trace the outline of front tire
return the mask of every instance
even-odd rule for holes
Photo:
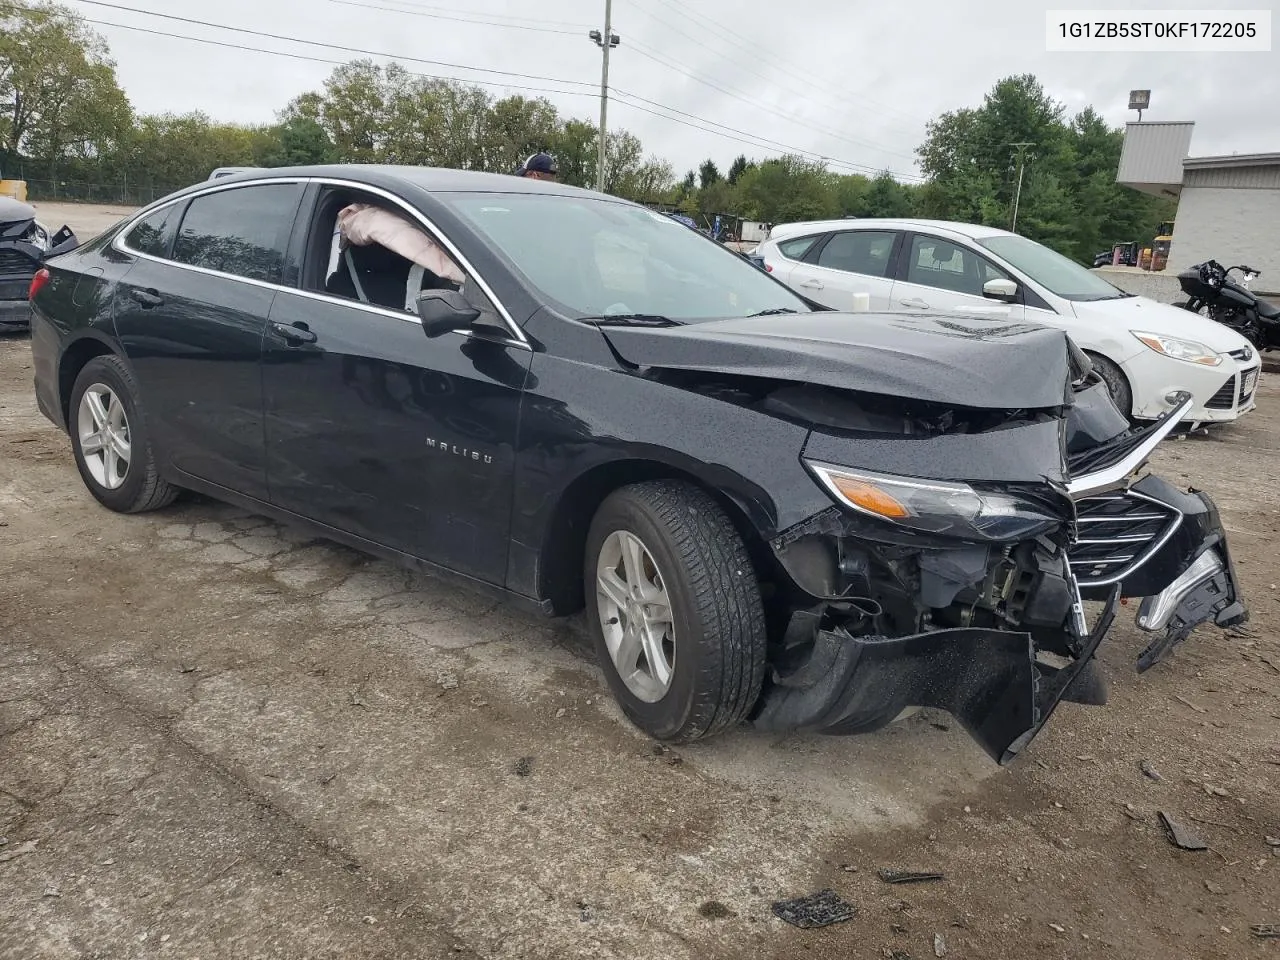
[[[1133,400],[1131,387],[1123,371],[1106,357],[1093,353],[1088,354],[1092,366],[1106,385],[1113,402],[1122,415],[1127,419],[1133,419]]]
[[[126,364],[116,355],[103,355],[90,360],[78,375],[71,393],[69,425],[75,459],[83,482],[96,499],[111,510],[122,513],[135,513],[158,509],[172,502],[179,490],[160,477],[136,383]]]
[[[584,560],[584,580],[588,619],[598,657],[614,697],[630,720],[659,741],[687,742],[712,735],[743,721],[759,696],[765,669],[766,629],[759,585],[745,546],[726,514],[708,494],[693,485],[676,481],[653,481],[625,487],[605,498],[590,526]]]

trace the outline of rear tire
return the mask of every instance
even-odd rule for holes
[[[1126,376],[1120,368],[1106,357],[1090,352],[1088,356],[1094,369],[1106,385],[1112,400],[1122,415],[1127,419],[1133,419],[1133,404],[1132,391]]]
[[[83,481],[93,496],[106,507],[119,513],[138,513],[157,509],[172,503],[179,490],[160,477],[136,383],[127,365],[117,356],[108,354],[91,359],[78,374],[71,393],[68,424],[76,463]]]
[[[675,481],[653,481],[625,487],[608,496],[595,515],[588,534],[583,566],[587,614],[596,651],[612,693],[631,722],[658,740],[686,742],[709,736],[742,722],[759,697],[765,670],[766,632],[760,588],[745,545],[725,513],[708,494],[691,484]]]

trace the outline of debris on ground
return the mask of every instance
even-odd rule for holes
[[[892,884],[902,884],[934,881],[946,879],[942,873],[915,871],[905,871],[885,869],[879,869],[878,874],[882,881]]]
[[[459,685],[459,681],[457,676],[451,672],[445,671],[438,671],[436,675],[437,684],[444,690],[456,689]]]
[[[701,916],[711,919],[721,919],[734,916],[734,911],[719,901],[711,900],[703,903],[699,908],[698,911]]]
[[[12,860],[19,856],[35,852],[39,840],[31,840],[17,846],[10,850],[6,850],[0,853],[0,863],[7,862]]]
[[[1207,784],[1205,784],[1203,788],[1208,795],[1220,797],[1229,797],[1229,793],[1223,788]]]
[[[1062,925],[1055,923],[1049,923],[1048,926],[1057,933],[1061,934],[1065,934],[1066,930]]]
[[[1136,822],[1145,823],[1145,818],[1137,812],[1132,804],[1127,802],[1122,806],[1122,811],[1127,817]]]
[[[561,719],[565,717],[567,713],[566,708],[559,708],[555,715],[556,719]]]
[[[1272,940],[1280,939],[1280,924],[1259,924],[1250,926],[1250,931],[1254,938]]]
[[[1270,847],[1280,848],[1280,838],[1270,836],[1266,836],[1265,841]]]
[[[841,865],[840,869],[844,872],[849,873],[854,873],[858,872],[859,868],[857,865],[847,863]]]
[[[888,948],[883,948],[882,955],[887,960],[913,960],[910,954],[900,950]]]
[[[1184,850],[1193,851],[1202,851],[1208,849],[1208,845],[1193,831],[1179,823],[1163,811],[1158,811],[1158,815],[1165,829],[1171,843]]]
[[[856,907],[843,899],[833,890],[826,888],[812,895],[772,903],[772,911],[775,916],[794,926],[805,929],[823,927],[852,919],[856,914]]]
[[[1162,776],[1149,761],[1144,759],[1140,764],[1141,772],[1148,778],[1154,781],[1159,782],[1163,780]]]
[[[1220,886],[1209,880],[1205,880],[1204,883],[1205,888],[1210,894],[1221,895],[1224,891]]]
[[[45,889],[42,895],[43,898],[60,898],[61,896],[60,890],[56,885],[50,884]]]
[[[941,934],[935,933],[933,940],[933,946],[935,957],[942,958],[947,955],[947,948],[945,940]]]
[[[513,769],[516,776],[523,777],[527,777],[531,775],[533,771],[535,757],[529,756],[522,756],[516,760]]]
[[[1193,703],[1180,695],[1175,695],[1175,699],[1194,711],[1200,713],[1208,713],[1207,709],[1203,707]]]

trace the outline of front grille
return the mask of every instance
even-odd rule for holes
[[[1076,540],[1069,550],[1069,563],[1081,587],[1105,586],[1123,579],[1143,564],[1169,537],[1181,521],[1181,514],[1164,504],[1132,491],[1121,493],[1108,493],[1081,499],[1077,503],[1078,523]]]
[[[0,274],[11,274],[24,273],[29,276],[35,272],[37,266],[36,261],[15,249],[0,247]]]
[[[1208,409],[1232,409],[1235,405],[1237,379],[1234,374],[1205,404]]]

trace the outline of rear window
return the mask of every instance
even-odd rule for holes
[[[795,260],[801,260],[819,239],[820,235],[813,235],[805,237],[795,238],[782,241],[777,245],[781,254],[788,259]]]

